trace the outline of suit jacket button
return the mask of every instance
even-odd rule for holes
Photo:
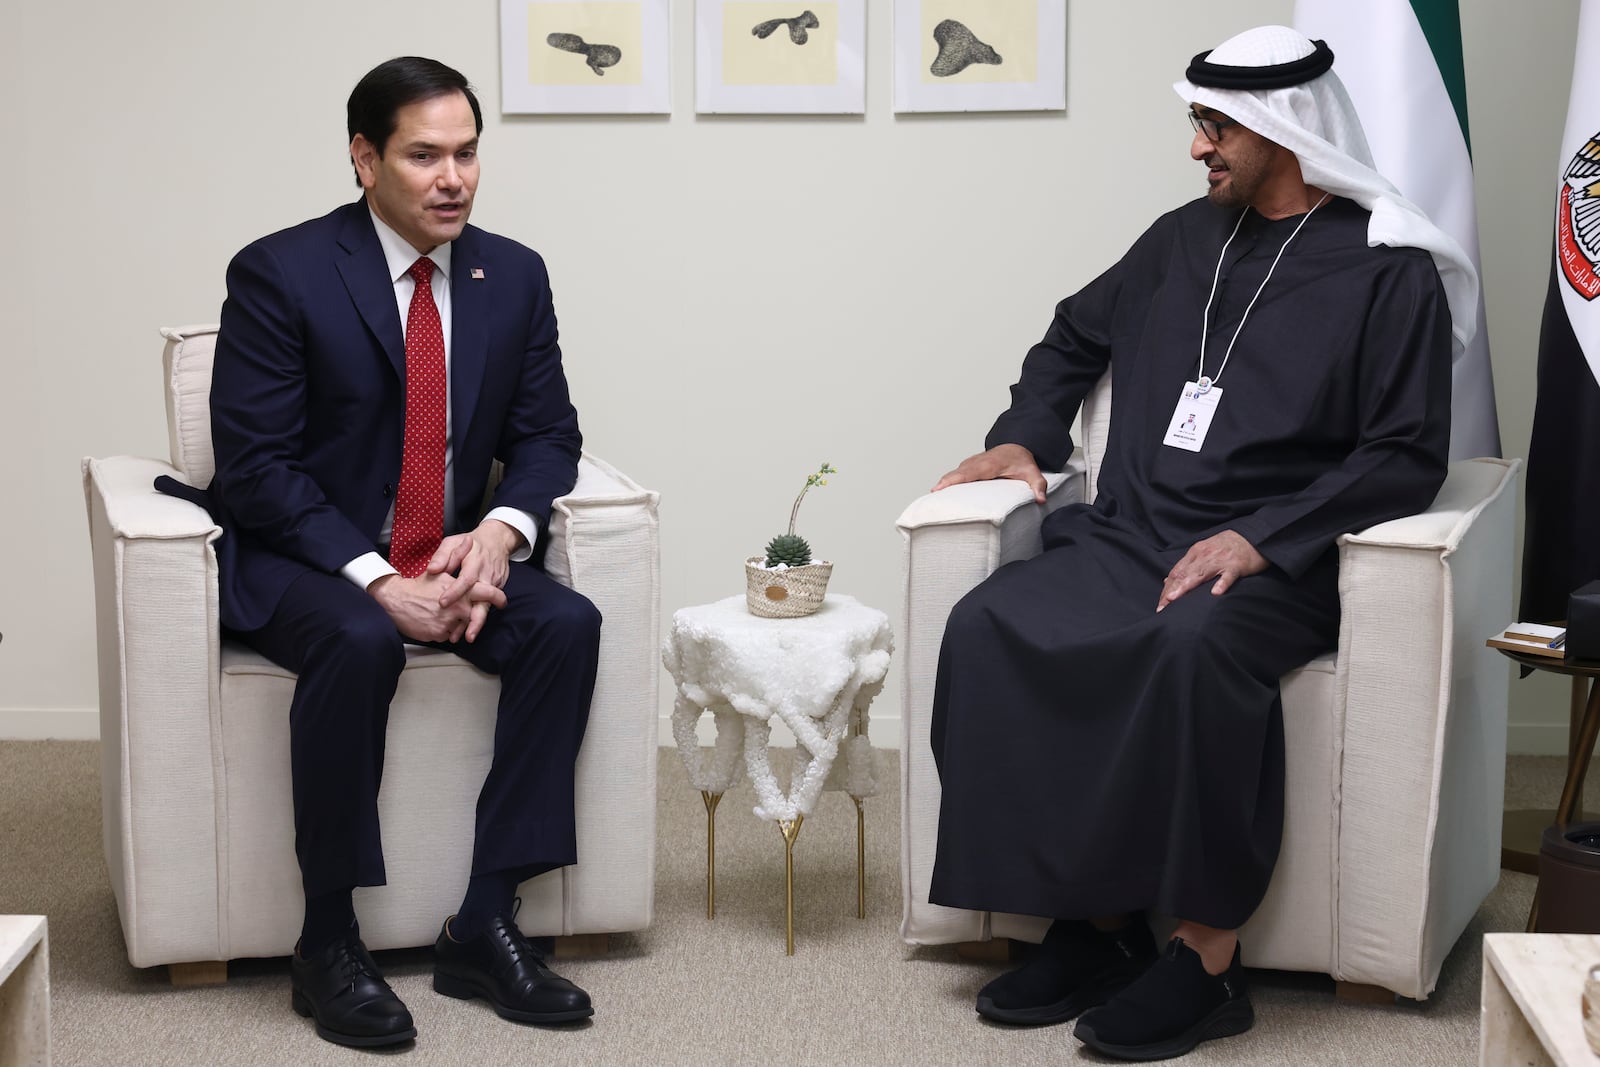
[[[382,492],[385,499],[390,498],[393,494],[393,484],[385,484]]]

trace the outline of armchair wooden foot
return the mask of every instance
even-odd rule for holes
[[[554,939],[553,955],[560,959],[603,956],[609,952],[611,935],[606,933],[559,936]]]
[[[1397,994],[1390,990],[1381,986],[1336,980],[1336,999],[1362,1003],[1394,1005]]]
[[[226,961],[202,961],[169,964],[167,968],[171,985],[180,988],[221,984],[225,984],[228,977]]]
[[[956,944],[957,955],[964,960],[972,962],[995,963],[1007,963],[1013,959],[1013,942],[1008,938],[994,938],[986,941],[974,941],[960,942]]]

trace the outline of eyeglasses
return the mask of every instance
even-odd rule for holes
[[[1212,115],[1202,116],[1191,109],[1187,114],[1193,128],[1213,143],[1219,142],[1223,130],[1235,124],[1236,120],[1223,116],[1219,118]]]

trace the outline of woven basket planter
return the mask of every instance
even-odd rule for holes
[[[764,556],[753,556],[746,559],[747,593],[747,607],[752,614],[768,618],[796,618],[815,613],[822,605],[832,568],[832,562],[821,561],[781,570],[769,570],[762,567]]]

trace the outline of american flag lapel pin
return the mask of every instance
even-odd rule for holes
[[[485,273],[482,267],[475,267],[470,269],[470,277],[475,280],[483,280],[485,277]]]

